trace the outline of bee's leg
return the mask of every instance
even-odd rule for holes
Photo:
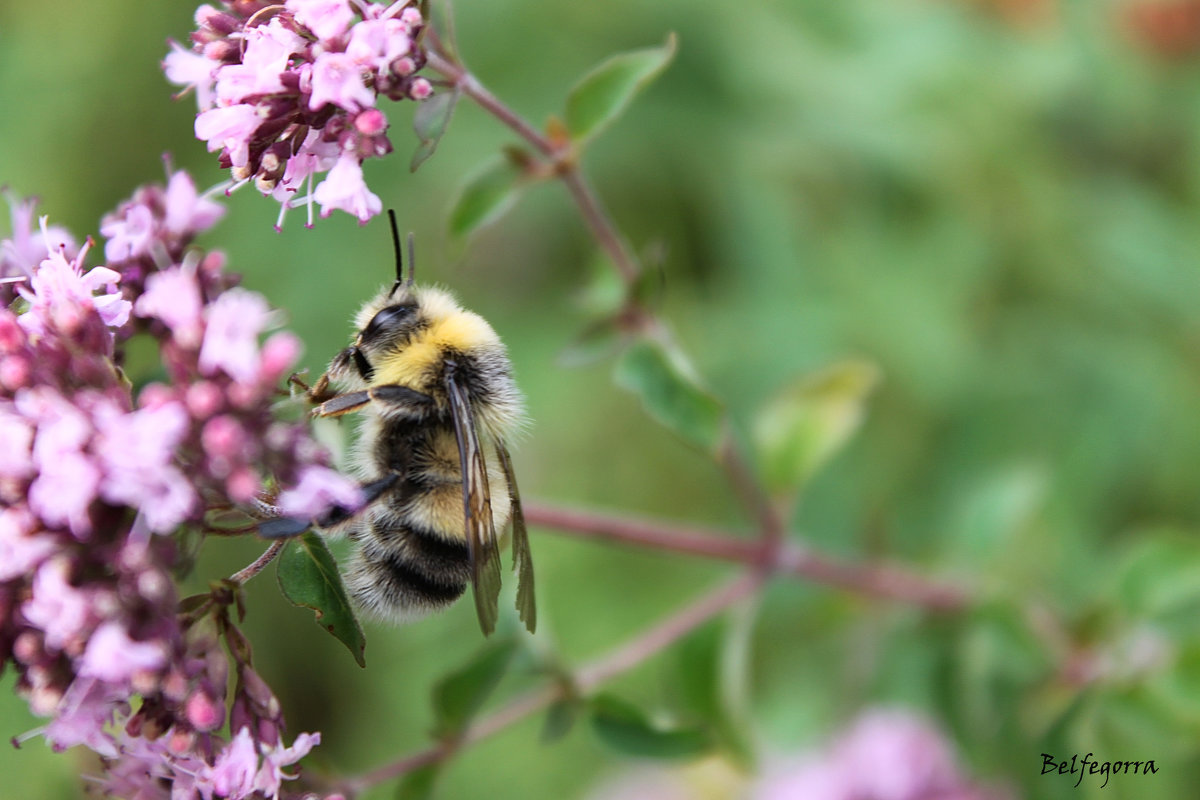
[[[309,402],[314,405],[320,405],[336,396],[335,392],[330,391],[330,381],[328,372],[324,372],[311,388],[301,380],[298,374],[294,374],[289,378],[289,382],[302,388]]]
[[[316,417],[335,417],[358,410],[367,404],[371,399],[369,390],[361,390],[332,396],[318,405],[312,411],[312,415]]]
[[[379,404],[383,413],[387,416],[394,418],[423,419],[433,410],[434,402],[431,396],[403,386],[393,385],[382,385],[365,390],[355,391],[333,396],[313,410],[312,415],[322,417],[334,417],[358,410],[372,402]]]
[[[361,486],[363,502],[359,508],[349,509],[335,505],[314,519],[304,519],[284,517],[277,517],[260,522],[257,527],[258,535],[263,538],[287,538],[297,536],[314,527],[327,528],[347,520],[379,498],[382,494],[395,485],[399,478],[398,473],[392,473],[379,480]]]

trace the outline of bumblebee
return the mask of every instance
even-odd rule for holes
[[[338,417],[356,412],[361,418],[360,434],[352,453],[367,503],[357,511],[334,508],[316,521],[269,520],[259,526],[260,535],[291,536],[312,525],[331,537],[346,535],[357,545],[343,573],[347,588],[359,606],[374,616],[405,622],[446,607],[462,596],[470,582],[481,628],[486,636],[496,628],[501,575],[498,533],[511,521],[512,561],[518,580],[516,607],[529,632],[536,628],[533,563],[507,443],[524,422],[523,407],[504,344],[485,319],[461,306],[443,289],[415,286],[412,236],[408,237],[409,275],[405,281],[394,214],[392,228],[396,254],[396,280],[366,303],[355,317],[356,334],[351,345],[336,355],[323,375],[306,392],[317,417]]]

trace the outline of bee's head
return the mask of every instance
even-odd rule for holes
[[[382,290],[361,308],[355,319],[357,333],[355,347],[366,352],[403,348],[419,330],[426,329],[443,317],[458,310],[458,306],[448,294],[435,289],[420,288],[415,285],[415,258],[413,233],[407,236],[408,274],[405,279],[398,229],[394,211],[388,209],[395,255],[395,280],[391,286]]]
[[[340,385],[355,388],[370,384],[394,383],[426,391],[426,382],[436,379],[442,363],[449,355],[505,357],[502,344],[489,324],[476,314],[462,308],[449,292],[436,287],[418,287],[414,282],[412,235],[409,236],[409,275],[404,277],[394,216],[390,213],[396,252],[396,279],[362,307],[355,318],[356,335],[352,344],[336,356],[329,368],[330,377]]]
[[[367,358],[370,363],[374,363],[376,354],[403,348],[419,331],[428,327],[431,322],[425,312],[422,298],[428,291],[407,282],[398,282],[390,287],[386,287],[360,309],[355,318],[356,334],[352,348]]]

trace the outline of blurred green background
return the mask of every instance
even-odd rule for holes
[[[840,554],[894,557],[979,589],[989,600],[973,613],[944,620],[798,583],[774,584],[762,600],[748,673],[754,734],[768,753],[787,753],[821,740],[868,704],[898,702],[934,716],[954,737],[967,766],[1032,798],[1179,798],[1200,780],[1200,491],[1200,44],[1200,13],[1192,2],[1048,0],[801,0],[563,3],[502,0],[457,5],[458,36],[465,61],[496,94],[536,123],[559,111],[573,80],[610,53],[680,37],[677,61],[586,154],[591,178],[636,247],[664,252],[665,314],[710,384],[748,430],[757,409],[794,377],[851,357],[875,362],[883,375],[860,433],[807,487],[793,527],[814,544]],[[645,417],[635,399],[611,385],[609,362],[566,370],[556,357],[590,318],[577,302],[597,256],[561,185],[539,186],[463,251],[445,237],[445,214],[462,179],[512,138],[498,123],[463,102],[435,158],[409,175],[411,107],[388,106],[396,157],[367,164],[367,181],[417,237],[420,278],[451,286],[507,340],[535,425],[515,456],[525,497],[749,530],[718,469]],[[193,99],[175,102],[158,66],[169,37],[184,39],[193,27],[191,2],[0,3],[0,180],[82,237],[139,183],[162,180],[161,152],[209,186],[224,178],[192,133]],[[427,744],[430,685],[480,645],[470,603],[405,629],[370,626],[365,672],[302,611],[286,606],[268,574],[251,584],[248,629],[262,673],[280,695],[293,732],[319,729],[325,739],[312,760],[352,774]],[[341,212],[306,231],[300,211],[275,234],[276,205],[245,189],[202,244],[228,252],[231,268],[283,310],[308,347],[304,363],[317,373],[349,334],[349,315],[392,271],[386,222],[361,227]],[[584,542],[535,529],[542,647],[575,664],[596,656],[716,582],[730,567]],[[441,797],[577,798],[628,763],[604,749],[585,725],[546,747],[532,719],[460,755],[442,776]],[[37,740],[0,751],[4,798],[75,797],[82,755],[55,756]],[[1092,752],[1103,760],[1157,759],[1159,774],[1082,783],[1040,774],[1042,755]],[[671,708],[683,660],[670,652],[620,678],[613,689],[653,709]],[[193,583],[228,574],[255,557],[261,544],[208,542]],[[5,738],[37,725],[11,693],[12,673],[0,679]],[[503,696],[537,680],[518,669],[498,689]],[[1076,661],[1104,667],[1078,680]]]

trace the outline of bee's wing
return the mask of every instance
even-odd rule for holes
[[[511,507],[512,531],[512,552],[513,568],[518,574],[518,585],[516,604],[520,619],[524,622],[528,631],[532,634],[536,628],[536,607],[533,565],[527,532],[514,472],[510,455],[504,443],[499,441],[496,444],[496,451],[504,470],[508,486]]]
[[[500,558],[492,511],[485,457],[479,441],[468,393],[453,369],[448,369],[444,379],[459,450],[466,537],[470,558],[474,599],[481,628],[486,636],[491,634],[495,627],[498,614],[498,599],[501,583]]]

